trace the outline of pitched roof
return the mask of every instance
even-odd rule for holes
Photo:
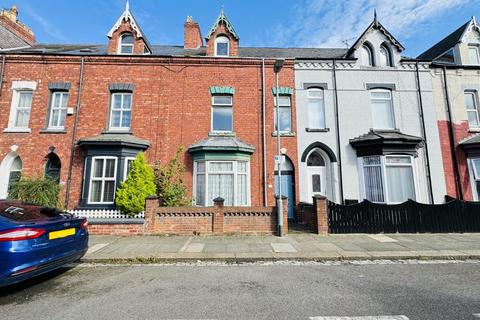
[[[196,143],[191,145],[188,150],[191,154],[192,153],[203,151],[236,151],[248,153],[252,153],[255,151],[255,147],[235,137],[229,136],[211,136],[207,138]]]
[[[398,131],[388,131],[374,130],[370,130],[368,133],[352,139],[350,139],[350,145],[355,146],[362,144],[366,144],[384,142],[412,143],[416,144],[420,143],[424,140],[420,137],[404,134]]]
[[[365,37],[368,32],[369,31],[374,29],[378,30],[384,34],[389,40],[400,52],[405,50],[405,49],[397,39],[379,22],[375,13],[374,19],[371,23],[365,30],[352,46],[350,48],[346,54],[345,56],[347,57],[351,56],[356,49],[362,44]]]
[[[469,21],[463,25],[443,39],[417,57],[418,59],[433,60],[437,58],[444,53],[455,46],[456,44],[460,42],[464,33],[471,23],[471,21]]]
[[[2,49],[17,48],[28,46],[29,44],[21,38],[4,26],[4,24],[0,22],[0,50]]]
[[[227,17],[224,12],[223,7],[219,15],[207,34],[205,38],[206,39],[208,40],[216,30],[218,26],[221,22],[225,23],[225,25],[228,31],[234,36],[236,40],[239,40],[239,37],[234,28],[232,24]]]

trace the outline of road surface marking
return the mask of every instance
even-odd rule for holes
[[[205,244],[201,243],[191,243],[185,250],[185,252],[190,253],[198,253],[202,252],[205,246]]]
[[[313,320],[409,320],[409,318],[403,315],[398,315],[396,316],[369,316],[349,317],[311,317],[308,319]]]
[[[298,251],[290,244],[288,243],[271,243],[272,249],[273,247],[274,252],[281,253],[294,253]]]
[[[476,319],[480,319],[480,313],[477,313],[473,314],[473,317]]]
[[[93,246],[88,249],[87,254],[91,254],[100,250],[109,245],[109,243],[100,243],[98,244],[97,244]]]
[[[381,234],[378,234],[374,235],[369,235],[367,236],[379,242],[385,243],[394,242],[398,242],[398,240],[396,240],[387,236]]]
[[[178,252],[185,252],[185,251],[191,242],[192,241],[192,237],[188,238],[188,239],[183,246]]]

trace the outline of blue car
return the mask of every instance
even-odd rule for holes
[[[85,254],[88,248],[88,221],[84,218],[78,218],[70,214],[53,209],[18,201],[0,200],[0,287],[17,283],[38,275],[57,269],[68,263],[78,260]]]

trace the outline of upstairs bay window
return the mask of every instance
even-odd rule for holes
[[[110,204],[114,202],[114,197],[116,186],[117,158],[115,157],[93,157],[92,161],[93,161],[91,172],[89,194],[89,204]]]
[[[49,112],[48,129],[65,129],[65,121],[67,113],[67,109],[68,99],[69,95],[68,92],[52,92]]]
[[[472,128],[478,128],[480,125],[479,114],[478,109],[477,96],[476,92],[472,91],[465,91],[464,94],[465,103],[467,114],[469,125]]]
[[[134,50],[134,36],[130,33],[124,33],[120,38],[119,53],[122,54],[133,54]]]
[[[375,89],[370,91],[371,99],[372,115],[373,125],[373,129],[377,129],[392,130],[395,128],[394,113],[392,99],[392,94],[390,90],[382,89]]]
[[[212,128],[211,128],[213,132],[233,132],[233,109],[232,104],[233,97],[230,95],[213,95],[212,98]]]
[[[308,129],[325,129],[326,126],[325,121],[324,98],[324,93],[323,89],[312,88],[308,90],[308,113],[307,111],[308,119]]]
[[[213,205],[213,199],[220,197],[225,199],[224,206],[248,206],[250,201],[249,190],[249,161],[195,161],[194,174],[195,178],[194,189],[195,204],[199,206],[209,206]]]
[[[275,95],[274,102],[275,106],[274,111],[274,120],[275,132],[279,131],[282,133],[290,133],[293,131],[292,124],[292,116],[291,97],[288,95],[280,95],[279,98],[279,126],[277,123],[277,98]]]
[[[113,131],[130,131],[131,120],[132,98],[132,93],[128,92],[129,93],[113,93],[111,97],[110,120],[109,129]]]
[[[413,159],[411,156],[397,155],[389,155],[387,156],[369,156],[361,158],[361,162],[363,173],[364,198],[370,201],[380,203],[401,203],[409,199],[416,200],[414,172],[413,169]]]
[[[218,36],[215,40],[215,56],[226,57],[230,56],[229,55],[229,38],[225,36]]]

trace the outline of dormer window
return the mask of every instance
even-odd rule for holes
[[[120,37],[120,41],[119,52],[121,54],[133,54],[134,44],[134,39],[133,34],[129,33],[125,33]]]
[[[215,40],[215,56],[226,57],[230,56],[229,55],[229,38],[228,38],[225,36],[218,36]]]
[[[469,63],[473,65],[479,65],[480,63],[480,58],[479,47],[477,46],[472,45],[468,46],[469,59]]]
[[[372,47],[368,44],[366,43],[362,46],[361,53],[361,57],[362,65],[367,66],[374,66],[374,56]]]
[[[380,65],[383,66],[391,67],[393,66],[391,54],[390,50],[385,44],[380,47]]]

